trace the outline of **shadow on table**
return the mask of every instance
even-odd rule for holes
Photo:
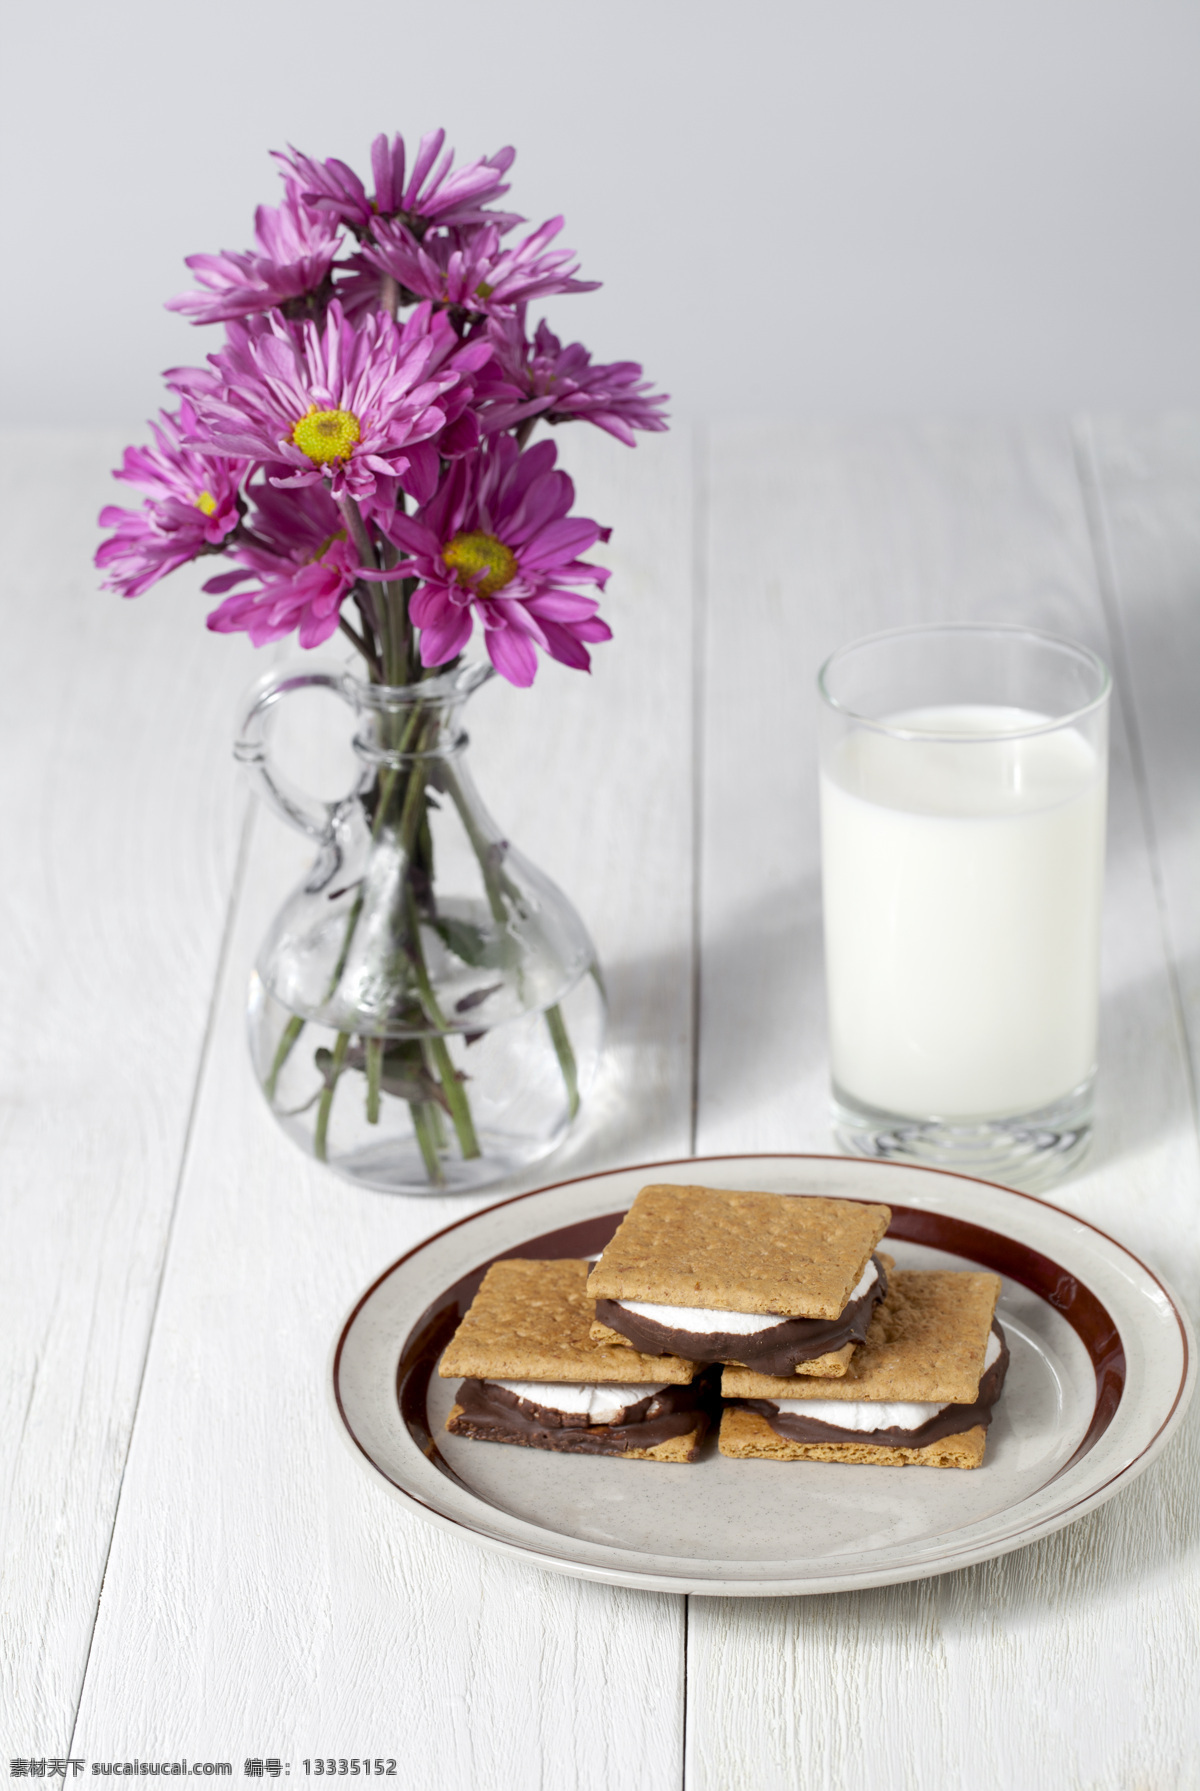
[[[807,1126],[827,1098],[828,1058],[819,877],[814,875],[800,883],[770,893],[738,910],[736,920],[705,937],[700,964],[700,1018],[702,1030],[700,1120],[714,1108],[727,1128],[740,1109],[751,1114],[770,1102],[775,1124],[790,1105]],[[1166,979],[1158,968],[1105,993],[1102,1000],[1096,1130],[1092,1149],[1072,1181],[1122,1159],[1143,1153],[1188,1120],[1190,1101],[1177,1016]],[[1189,990],[1195,992],[1195,1013],[1200,1016],[1200,963],[1186,961],[1180,970],[1186,1010]]]
[[[720,1646],[736,1659],[739,1642],[760,1649],[764,1624],[777,1637],[808,1647],[825,1634],[831,1651],[858,1632],[882,1644],[936,1631],[945,1641],[968,1639],[989,1650],[999,1635],[1067,1627],[1090,1611],[1104,1609],[1110,1624],[1116,1609],[1129,1609],[1142,1595],[1161,1607],[1174,1596],[1190,1608],[1194,1596],[1195,1558],[1200,1552],[1200,1406],[1196,1404],[1163,1455],[1138,1481],[1097,1511],[1038,1543],[991,1561],[934,1578],[867,1591],[774,1600],[701,1600],[720,1632]]]
[[[737,924],[708,943],[699,966],[699,1020],[702,1031],[700,1115],[749,1113],[768,1099],[803,1105],[803,1083],[813,1076],[823,1112],[827,1079],[818,882],[814,877],[800,887],[768,896],[740,911]],[[604,962],[610,1008],[607,1058],[578,1130],[554,1167],[564,1175],[595,1165],[601,1156],[611,1165],[663,1149],[670,1155],[684,1151],[692,1120],[695,966],[689,940],[669,949]]]
[[[712,1106],[726,1123],[741,1109],[751,1113],[770,1103],[775,1124],[792,1108],[808,1119],[814,1097],[824,1114],[828,1074],[825,998],[819,876],[815,874],[797,883],[774,889],[743,905],[719,926],[710,924],[703,913],[699,981],[702,1040],[700,1098],[701,1122]]]
[[[555,1179],[654,1156],[686,1154],[691,1122],[692,1046],[692,962],[687,940],[670,949],[604,962],[603,973],[610,1008],[605,1059],[567,1147],[553,1159]]]
[[[1180,1047],[1186,1050],[1164,976],[1154,975],[1116,989],[1102,1000],[1096,1128],[1092,1149],[1081,1170],[1083,1174],[1145,1151],[1187,1121],[1190,1110],[1187,1069]]]

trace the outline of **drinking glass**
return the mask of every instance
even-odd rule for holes
[[[833,653],[819,673],[822,867],[830,1048],[835,1126],[841,1146],[859,1154],[901,1157],[1031,1186],[1056,1179],[1076,1163],[1090,1142],[1095,1078],[1110,676],[1104,662],[1083,646],[1026,627],[963,624],[898,628]]]

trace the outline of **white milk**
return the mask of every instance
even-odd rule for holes
[[[1031,1112],[1061,1099],[1089,1076],[1095,1063],[1099,935],[1106,794],[1105,767],[1087,740],[1072,728],[1012,740],[899,741],[866,729],[851,733],[833,748],[821,777],[823,883],[832,1071],[838,1089],[859,1102],[909,1117],[983,1118]],[[885,718],[888,726],[976,737],[1047,720],[1028,711],[977,705],[919,710]]]

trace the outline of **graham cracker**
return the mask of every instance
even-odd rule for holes
[[[592,1340],[596,1342],[632,1350],[634,1346],[623,1334],[595,1319],[591,1324],[590,1333]]]
[[[589,1278],[588,1291],[595,1297],[829,1320],[839,1317],[872,1252],[891,1220],[889,1207],[830,1198],[657,1184],[642,1188]]]
[[[978,1391],[992,1319],[1001,1284],[999,1276],[987,1272],[897,1271],[891,1277],[887,1296],[876,1309],[865,1341],[856,1349],[844,1376],[835,1382],[819,1381],[804,1389],[803,1398],[972,1404]],[[794,1377],[767,1376],[747,1369],[726,1367],[722,1379],[722,1395],[729,1397],[778,1399],[798,1397]]]
[[[493,1263],[441,1360],[438,1371],[441,1377],[596,1383],[605,1382],[687,1384],[694,1378],[696,1364],[674,1356],[648,1356],[627,1347],[616,1349],[594,1341],[589,1334],[594,1317],[594,1301],[586,1292],[588,1260],[540,1261],[513,1259]]]
[[[986,1427],[979,1425],[921,1448],[885,1446],[861,1442],[803,1444],[780,1435],[771,1428],[766,1418],[758,1413],[731,1408],[723,1413],[718,1445],[721,1455],[742,1459],[835,1461],[866,1465],[897,1466],[922,1465],[927,1467],[973,1469],[982,1465],[986,1442]]]
[[[686,1464],[698,1459],[704,1427],[701,1423],[694,1431],[667,1440],[648,1449],[628,1449],[606,1453],[596,1452],[592,1458],[652,1460]],[[453,1434],[470,1435],[470,1430],[456,1430],[456,1420],[462,1416],[464,1409],[456,1404],[451,1409],[444,1428]],[[542,1446],[527,1436],[514,1433],[511,1437],[490,1439],[520,1446],[536,1448]]]
[[[846,1375],[850,1363],[858,1346],[853,1343],[848,1343],[839,1349],[796,1365],[793,1377],[800,1376],[824,1379],[840,1379]]]
[[[784,1377],[781,1383],[789,1386],[791,1398],[799,1395],[793,1383],[796,1376],[802,1376],[824,1379],[844,1377],[857,1345],[851,1341],[838,1349],[796,1365],[791,1377]],[[729,1372],[729,1367],[740,1368],[742,1372],[749,1374],[756,1372],[732,1362],[724,1371]],[[760,1376],[757,1378],[774,1381],[774,1377]]]

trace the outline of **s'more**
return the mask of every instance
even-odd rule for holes
[[[722,1376],[722,1398],[734,1401],[723,1410],[718,1448],[723,1456],[784,1461],[808,1460],[971,1469],[982,1465],[988,1427],[1006,1375],[1009,1357],[1003,1332],[994,1315],[1001,1279],[984,1272],[894,1271],[886,1298],[875,1312],[865,1340],[841,1380],[809,1383],[797,1399],[795,1380],[727,1367]]]
[[[445,1427],[453,1435],[550,1451],[672,1462],[694,1462],[708,1427],[707,1388],[696,1381],[697,1363],[672,1354],[651,1354],[596,1341],[591,1334],[595,1305],[585,1289],[590,1262],[580,1259],[543,1261],[515,1259],[493,1263],[443,1356],[437,1371],[442,1378],[463,1377]]]
[[[733,1363],[773,1376],[843,1377],[886,1289],[889,1259],[874,1252],[892,1217],[888,1206],[819,1197],[653,1183],[640,1191],[587,1281],[596,1302],[595,1341],[641,1351],[676,1354],[701,1363]]]

